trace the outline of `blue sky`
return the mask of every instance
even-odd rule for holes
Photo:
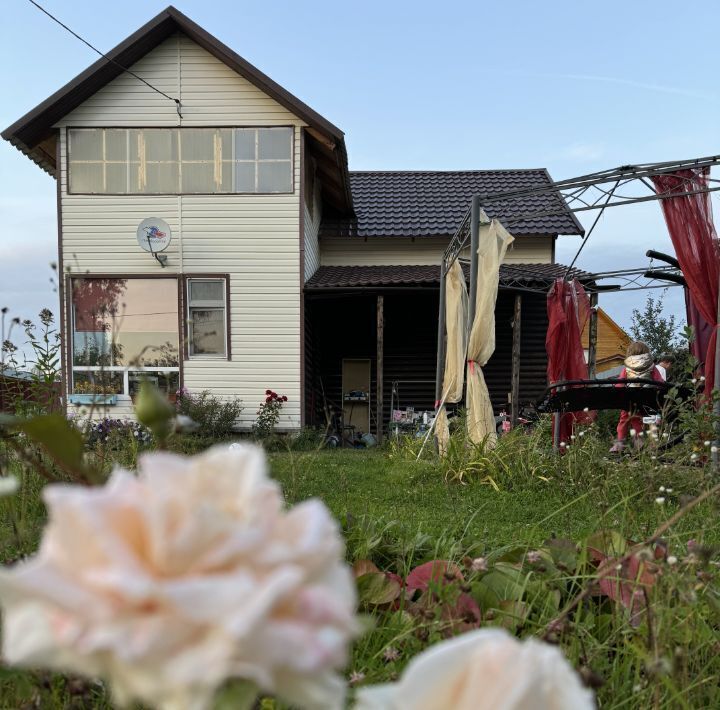
[[[244,3],[221,0],[177,0],[178,8],[345,131],[351,169],[462,169],[547,167],[556,180],[629,163],[662,161],[720,153],[720,91],[718,87],[720,4],[710,0],[682,5],[666,0],[605,1],[601,6],[576,0],[483,2],[304,2]],[[44,306],[56,307],[49,265],[56,257],[55,181],[4,141],[0,146],[0,302],[21,317],[31,317]],[[1,124],[3,129],[96,60],[93,53],[25,0],[7,0],[0,32]],[[577,263],[589,271],[643,266],[647,248],[672,251],[657,202],[608,210]],[[122,2],[45,0],[44,6],[103,51],[111,48],[166,6],[163,2],[130,0]],[[631,310],[645,301],[643,291],[620,295],[602,295],[601,304],[623,325],[629,325]],[[580,242],[576,236],[559,239],[557,260],[568,264]],[[674,288],[665,299],[669,310],[682,313],[681,292]],[[580,221],[589,226],[592,217],[585,212]],[[712,205],[720,212],[717,192]]]

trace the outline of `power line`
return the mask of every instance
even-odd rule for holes
[[[102,52],[53,15],[47,10],[34,0],[27,0],[33,5],[42,12],[72,35],[79,40],[96,53],[125,72],[131,75],[154,91],[175,103],[178,116],[182,117],[180,100],[169,95],[154,86],[134,72]]]

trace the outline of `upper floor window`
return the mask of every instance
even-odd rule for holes
[[[183,128],[80,128],[68,130],[69,192],[85,194],[153,194],[276,193],[291,193],[293,189],[293,127],[255,128]]]

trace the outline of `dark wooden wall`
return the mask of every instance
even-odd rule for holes
[[[348,296],[340,294],[334,297],[306,296],[305,359],[306,421],[308,425],[324,425],[322,386],[327,400],[341,406],[341,365],[343,358],[371,358],[372,395],[374,400],[376,388],[376,294],[366,293]],[[400,407],[414,406],[418,410],[434,409],[438,303],[438,293],[426,291],[396,293],[384,292],[385,323],[384,372],[384,423],[389,422],[392,382],[399,381]],[[524,293],[522,315],[520,404],[536,400],[546,388],[546,365],[545,337],[547,329],[546,301],[544,295]],[[484,370],[494,409],[498,411],[507,407],[511,383],[512,319],[515,293],[500,291],[496,309],[496,351]]]

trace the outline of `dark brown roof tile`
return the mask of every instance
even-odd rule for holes
[[[305,285],[307,290],[405,286],[431,286],[439,284],[440,269],[439,265],[337,266],[321,266]],[[560,264],[503,264],[500,269],[500,285],[507,287],[513,286],[549,288],[553,280],[566,274],[567,267]],[[572,269],[570,275],[585,283],[592,283],[592,275],[579,269]],[[469,264],[462,264],[467,278],[469,278]]]
[[[469,207],[473,194],[488,194],[535,188],[548,188],[553,182],[545,169],[519,170],[350,172],[350,182],[356,218],[338,218],[330,216],[323,219],[320,236],[370,237],[423,236],[448,237],[455,233]],[[504,222],[511,233],[518,235],[581,234],[583,229],[557,192],[550,192],[519,197],[504,203],[489,203],[484,208],[489,217],[495,217]]]

